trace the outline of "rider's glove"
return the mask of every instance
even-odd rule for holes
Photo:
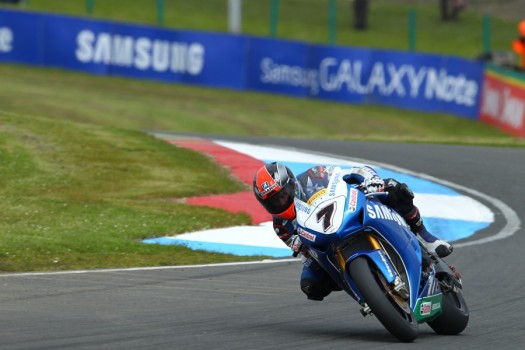
[[[300,239],[299,235],[295,234],[296,235],[292,235],[285,243],[291,248],[294,253],[298,253],[300,252],[302,247],[302,243]]]
[[[371,193],[384,192],[384,182],[380,177],[376,176],[373,177],[365,180],[361,183],[361,187],[364,191],[366,193]]]
[[[307,249],[304,247],[299,237],[300,236],[296,234],[291,237],[285,242],[292,250],[293,252],[293,256],[296,257],[300,254],[305,258],[309,258],[310,256]]]

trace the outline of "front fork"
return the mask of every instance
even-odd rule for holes
[[[390,265],[393,270],[395,274],[394,281],[389,284],[393,288],[393,292],[405,300],[409,299],[410,294],[405,283],[401,280],[399,272],[396,267],[392,263],[392,261],[386,251],[376,237],[370,234],[367,234],[367,239],[371,245],[374,249],[382,252],[386,256],[387,260],[383,262]]]
[[[350,257],[353,258],[346,260],[341,249],[336,249],[336,255],[342,272],[346,271],[346,267],[349,262],[358,256],[364,255],[375,264],[380,272],[378,276],[384,288],[392,297],[403,309],[407,308],[407,302],[409,303],[410,294],[407,287],[406,283],[401,280],[399,272],[393,264],[388,254],[378,239],[370,233],[366,233],[366,238],[372,249],[371,251],[362,251],[359,255]],[[363,308],[360,312],[365,315],[370,313],[370,309],[366,303],[363,303]]]

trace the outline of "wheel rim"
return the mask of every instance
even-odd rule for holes
[[[389,300],[400,314],[406,320],[412,324],[414,323],[414,318],[412,310],[410,306],[409,302],[398,295],[394,293],[391,287],[387,282],[382,274],[375,270],[375,274],[383,286],[385,291],[385,294]]]

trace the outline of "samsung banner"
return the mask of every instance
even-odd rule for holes
[[[459,58],[388,51],[316,45],[298,42],[224,34],[184,31],[52,15],[5,10],[0,10],[0,61],[64,68],[98,74],[114,75],[227,88],[252,90],[351,103],[379,104],[430,112],[442,112],[470,118],[478,118],[483,67],[480,63]]]

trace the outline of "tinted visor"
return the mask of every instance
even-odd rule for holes
[[[289,181],[280,191],[271,196],[265,200],[260,201],[261,203],[268,212],[272,214],[279,214],[287,210],[294,202],[294,181]]]

